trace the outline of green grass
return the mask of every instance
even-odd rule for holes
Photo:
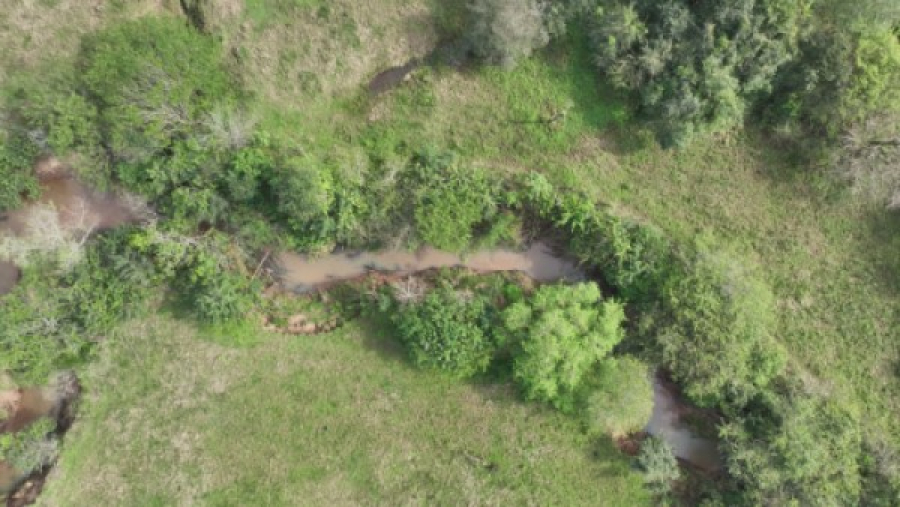
[[[270,22],[272,6],[311,5],[319,2],[249,2],[244,12],[213,27],[224,32],[226,46],[242,48],[247,59],[238,66],[262,100],[260,125],[299,147],[325,154],[362,146],[379,155],[431,145],[456,149],[464,158],[497,171],[541,170],[557,183],[582,190],[626,214],[653,222],[677,240],[687,241],[703,231],[747,251],[775,288],[779,310],[778,338],[790,353],[789,373],[801,377],[810,392],[827,393],[860,410],[866,436],[900,450],[900,392],[898,223],[895,216],[857,204],[813,171],[804,171],[779,148],[752,132],[701,141],[682,151],[663,151],[631,118],[626,102],[598,78],[576,33],[567,43],[575,52],[553,47],[508,73],[493,69],[422,69],[408,84],[372,100],[362,94],[367,80],[378,70],[401,63],[436,39],[432,32],[451,30],[459,15],[436,0],[355,2],[335,1],[326,27],[310,10],[279,27]],[[314,339],[271,338],[245,348],[229,349],[193,338],[193,332],[172,323],[158,323],[162,331],[121,333],[122,346],[109,349],[91,374],[92,401],[64,451],[61,471],[46,497],[53,505],[92,505],[94,498],[123,505],[166,505],[187,498],[212,504],[250,497],[289,501],[299,494],[324,495],[335,504],[404,502],[429,489],[453,503],[511,503],[530,493],[541,499],[566,499],[583,491],[616,491],[599,499],[627,499],[636,492],[635,479],[609,448],[600,448],[601,460],[586,459],[586,444],[555,415],[515,403],[506,393],[485,413],[483,388],[459,385],[407,369],[404,363],[372,349],[353,330]],[[32,61],[36,54],[18,39],[33,28],[13,17],[7,21],[11,51],[4,68]],[[521,440],[532,434],[544,443],[530,454],[494,441],[505,431]],[[470,468],[460,449],[479,458],[508,462],[495,473]],[[567,118],[552,127],[528,122],[567,108]],[[54,55],[75,46],[70,33],[61,45],[40,41]],[[248,35],[233,35],[246,18],[264,25]],[[359,29],[361,43],[332,35],[353,25]],[[456,496],[464,483],[482,497]],[[390,411],[391,394],[397,393],[403,409]],[[221,379],[230,389],[212,394]],[[176,452],[183,439],[193,452]],[[84,19],[88,7],[71,7]],[[325,425],[345,433],[315,430]],[[383,465],[392,476],[378,475]]]
[[[354,323],[333,334],[305,337],[262,334],[256,347],[228,348],[208,340],[184,324],[161,318],[128,325],[104,344],[98,360],[84,376],[89,394],[78,422],[68,437],[62,461],[42,500],[45,505],[75,506],[92,505],[235,505],[640,505],[648,502],[639,475],[609,441],[589,441],[576,423],[549,409],[521,401],[510,388],[500,385],[468,385],[411,368],[389,339]]]
[[[264,28],[271,24],[279,22],[284,23],[286,17],[298,15],[318,9],[322,9],[329,4],[324,0],[245,0],[244,5],[244,15],[254,23],[257,28]]]

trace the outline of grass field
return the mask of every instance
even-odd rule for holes
[[[235,349],[218,345],[184,324],[161,318],[131,324],[110,338],[85,378],[90,394],[80,420],[67,442],[65,454],[41,502],[45,505],[75,506],[254,505],[638,505],[647,503],[640,476],[608,441],[590,442],[574,422],[546,408],[518,401],[517,393],[502,385],[466,385],[408,367],[391,340],[354,323],[332,334],[313,336],[262,335],[257,345]]]
[[[900,449],[900,360],[897,244],[900,230],[895,216],[860,204],[821,173],[803,170],[779,148],[752,132],[699,142],[683,151],[664,151],[633,121],[624,100],[599,81],[583,51],[564,52],[551,48],[508,73],[494,69],[418,70],[410,82],[387,95],[370,99],[362,93],[366,80],[379,70],[428,51],[443,21],[431,17],[440,2],[279,0],[237,2],[221,0],[212,26],[241,57],[238,68],[263,102],[258,113],[261,126],[310,150],[332,153],[361,146],[378,153],[428,145],[456,149],[467,159],[498,171],[541,170],[558,183],[584,190],[628,215],[648,220],[683,242],[703,232],[745,251],[774,286],[779,304],[779,339],[790,354],[789,369],[803,380],[808,391],[829,394],[860,411],[867,438],[878,446]],[[91,394],[44,500],[47,505],[209,505],[344,504],[638,504],[643,498],[638,478],[609,446],[586,443],[569,421],[536,407],[520,404],[504,389],[462,385],[414,371],[356,324],[332,335],[309,338],[265,337],[254,347],[227,348],[197,337],[193,329],[165,320],[137,322],[109,340],[87,380]],[[122,14],[90,15],[88,2],[59,1],[56,12],[39,10],[30,18],[15,10],[0,16],[9,44],[2,70],[32,64],[38,52],[62,57],[79,33],[120,17],[163,10],[165,2],[144,2]],[[566,119],[550,126],[536,121],[564,110]],[[66,14],[79,25],[54,31]],[[43,28],[31,38],[25,36],[32,25]],[[577,33],[566,44],[581,46]]]

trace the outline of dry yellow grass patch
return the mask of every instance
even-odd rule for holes
[[[65,58],[77,52],[81,35],[98,29],[115,20],[130,19],[148,15],[180,12],[177,0],[129,0],[121,3],[120,8],[106,0],[5,0],[0,10],[0,76],[18,73],[47,59]]]
[[[405,63],[409,59],[426,55],[437,43],[437,34],[432,21],[428,2],[422,0],[366,2],[340,0],[324,3],[320,6],[277,7],[278,3],[257,2],[261,5],[251,8],[250,1],[241,4],[232,0],[215,0],[209,10],[208,20],[211,30],[223,34],[228,48],[237,55],[242,66],[242,72],[256,89],[273,102],[299,111],[304,108],[304,98],[342,94],[361,86],[376,73],[384,68]]]

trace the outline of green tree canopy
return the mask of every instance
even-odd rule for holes
[[[612,300],[602,300],[599,287],[594,283],[581,283],[576,285],[553,285],[540,287],[528,300],[516,303],[505,309],[502,315],[503,326],[520,349],[515,357],[514,374],[530,398],[549,402],[563,410],[573,410],[576,392],[581,388],[586,375],[601,361],[624,336],[621,326],[625,318],[622,304]]]
[[[400,307],[393,316],[393,321],[414,362],[420,366],[439,369],[461,378],[469,377],[486,370],[496,349],[494,342],[486,332],[486,304],[482,298],[470,297],[449,287],[440,287],[429,292],[421,302],[409,303]]]
[[[594,433],[605,433],[615,436],[619,436],[638,431],[645,427],[649,421],[653,410],[653,389],[648,365],[632,357],[627,356],[607,360],[600,363],[592,391],[588,396],[585,413],[588,426]]]
[[[652,120],[661,141],[667,145],[685,145],[696,132],[723,132],[742,124],[747,105],[770,91],[773,77],[780,67],[791,59],[795,51],[801,21],[805,13],[803,4],[787,3],[776,0],[733,0],[722,2],[691,2],[684,0],[640,0],[630,3],[617,2],[594,11],[591,31],[598,67],[618,86],[636,92],[642,112]]]
[[[701,245],[697,253],[687,261],[683,273],[673,275],[664,290],[664,303],[669,311],[671,320],[658,336],[665,362],[693,400],[707,406],[725,403],[743,404],[780,372],[785,360],[783,352],[773,337],[775,326],[775,298],[769,286],[755,275],[745,261],[736,259],[724,252],[712,253]]]

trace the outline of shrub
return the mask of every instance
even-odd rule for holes
[[[134,316],[138,314],[152,293],[152,278],[147,275],[145,263],[140,260],[134,260],[134,264],[120,264],[119,247],[115,238],[101,238],[87,250],[84,260],[62,280],[66,287],[65,295],[66,307],[71,316],[72,322],[81,333],[94,336],[107,332],[126,318]]]
[[[414,160],[406,184],[412,194],[414,221],[417,235],[424,242],[437,248],[457,252],[470,246],[476,225],[492,218],[496,212],[495,185],[485,171],[461,167],[450,154],[426,153],[419,154]]]
[[[54,428],[53,422],[47,418],[42,418],[22,430],[15,433],[0,434],[0,461],[5,461],[15,469],[24,475],[53,463],[57,458],[59,451],[58,441],[50,435]]]
[[[664,326],[658,337],[665,362],[676,379],[684,385],[686,394],[701,405],[708,406],[733,404],[740,407],[781,372],[785,361],[784,353],[773,337],[775,326],[775,299],[769,286],[756,275],[748,263],[725,252],[713,253],[700,244],[697,252],[685,262],[683,272],[674,274],[667,283],[663,292],[663,302],[670,314],[670,322]]]
[[[42,383],[52,372],[83,360],[88,349],[88,340],[73,321],[71,309],[68,305],[66,287],[60,287],[56,278],[39,272],[33,268],[25,268],[21,279],[11,292],[5,295],[0,306],[0,319],[4,324],[0,329],[0,370],[11,372],[22,383]]]
[[[873,116],[889,116],[900,111],[900,99],[896,90],[900,87],[900,42],[890,29],[874,23],[866,23],[863,28],[843,20],[845,26],[839,29],[828,21],[821,21],[823,26],[813,31],[801,41],[799,56],[779,72],[772,99],[761,109],[765,118],[781,130],[815,148],[831,145],[849,129],[863,125]],[[854,153],[852,143],[841,151],[843,156],[852,159],[870,153]],[[889,138],[889,134],[881,133],[882,140]],[[864,162],[867,157],[862,156],[857,161]]]
[[[19,207],[23,196],[36,197],[40,192],[37,180],[33,174],[32,168],[37,151],[36,147],[22,136],[17,136],[10,133],[5,140],[0,137],[0,213]]]
[[[623,337],[621,326],[624,319],[624,310],[620,304],[612,300],[602,301],[599,288],[593,282],[574,285],[541,286],[528,300],[512,304],[502,312],[502,324],[505,331],[518,347],[514,362],[514,375],[523,386],[529,398],[549,402],[563,411],[573,411],[576,396],[586,376],[598,362],[602,360]]]
[[[256,301],[257,288],[252,280],[242,274],[246,271],[242,254],[223,234],[209,233],[199,238],[187,236],[152,225],[129,233],[126,240],[128,249],[135,254],[149,259],[156,279],[170,284],[177,291],[182,310],[193,312],[195,317],[202,321],[217,324],[240,320],[245,317]]]
[[[433,368],[445,371],[457,377],[464,378],[486,371],[496,349],[495,344],[485,332],[487,326],[485,301],[477,297],[471,298],[448,287],[440,287],[429,292],[421,302],[401,306],[392,318],[401,339],[405,343],[414,362],[421,367]]]
[[[334,200],[334,184],[330,172],[316,161],[306,158],[295,157],[290,159],[280,171],[275,173],[272,185],[276,198],[278,211],[293,232],[296,245],[306,249],[312,249],[328,242],[333,230],[333,222],[329,214]]]
[[[773,0],[744,0],[706,4],[677,0],[662,1],[643,0],[627,4],[618,2],[598,10],[594,16],[591,31],[598,66],[618,86],[637,93],[643,113],[651,119],[661,142],[668,146],[684,146],[696,133],[727,131],[742,124],[747,104],[769,92],[776,71],[793,57],[804,8]]]
[[[549,222],[567,237],[570,252],[588,267],[599,271],[607,282],[618,290],[620,295],[629,302],[644,302],[656,299],[667,269],[672,262],[670,251],[671,245],[660,232],[648,226],[620,218],[599,207],[589,198],[579,193],[556,189],[542,174],[529,173],[519,182],[521,195],[516,197],[518,204],[542,220]]]
[[[649,371],[646,364],[632,357],[622,357],[601,362],[596,378],[592,384],[592,392],[588,395],[585,413],[589,429],[594,433],[603,433],[619,436],[641,430],[649,422],[653,408],[653,390]]]
[[[210,37],[205,37],[178,18],[160,17],[130,21],[90,35],[84,39],[80,57],[80,79],[90,101],[97,105],[101,129],[112,152],[118,159],[133,162],[145,162],[165,151],[174,139],[195,137],[201,121],[221,103],[234,99],[236,87],[222,65],[222,51],[218,42]]]
[[[680,478],[680,471],[677,460],[672,451],[671,447],[663,440],[654,436],[650,436],[642,443],[637,462],[644,473],[644,481],[650,491],[658,495],[665,495],[669,493],[672,483]]]
[[[505,68],[512,68],[519,60],[529,57],[533,51],[546,45],[549,41],[549,34],[545,19],[548,7],[544,2],[537,0],[474,0],[468,5],[469,17],[468,40],[475,54],[489,63],[501,65]]]
[[[858,505],[861,486],[859,459],[861,451],[861,432],[856,415],[831,400],[804,397],[783,399],[777,408],[775,420],[767,424],[740,420],[727,424],[720,430],[728,459],[728,469],[731,475],[743,483],[748,503],[775,505],[795,502],[800,505]]]
[[[196,313],[196,317],[200,320],[216,324],[236,321],[246,318],[256,301],[252,283],[244,276],[226,272],[214,274],[210,272],[199,273],[205,268],[198,266],[193,269],[194,277],[191,289],[188,293]]]

